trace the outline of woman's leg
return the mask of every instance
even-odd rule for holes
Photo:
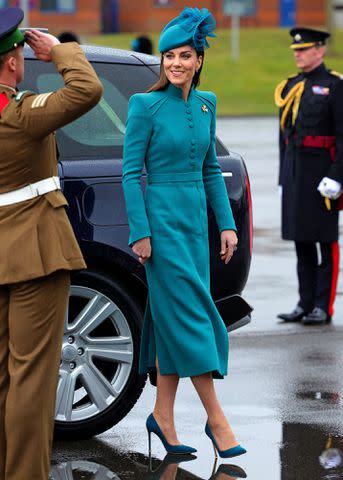
[[[224,450],[239,445],[226,418],[216,394],[214,386],[213,378],[211,373],[207,373],[202,375],[191,377],[194,386],[208,415],[208,423],[215,439],[220,450]]]
[[[157,375],[157,394],[153,414],[157,422],[168,442],[173,445],[177,445],[180,444],[177,437],[174,422],[174,406],[177,388],[179,381],[179,377],[176,375],[160,375],[160,374],[157,362],[156,361]]]

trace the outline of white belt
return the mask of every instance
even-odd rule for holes
[[[0,194],[0,206],[4,206],[13,204],[29,200],[45,194],[49,192],[61,189],[59,177],[53,176],[18,189],[8,192]]]

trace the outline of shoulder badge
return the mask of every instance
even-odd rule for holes
[[[15,99],[17,103],[18,102],[19,103],[22,99],[25,94],[30,93],[34,93],[28,90],[25,90],[20,92],[16,95]]]
[[[330,70],[329,73],[335,76],[341,78],[339,79],[343,79],[343,74],[339,72],[332,70]]]
[[[40,94],[35,97],[31,105],[31,109],[43,107],[45,106],[48,99],[54,92],[50,92],[48,93]]]

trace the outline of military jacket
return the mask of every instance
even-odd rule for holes
[[[338,235],[338,215],[335,202],[331,202],[331,209],[327,208],[324,199],[316,189],[323,177],[327,176],[343,184],[343,82],[339,75],[326,69],[325,64],[321,65],[308,73],[301,73],[288,79],[282,94],[283,99],[291,89],[300,82],[304,82],[304,89],[300,99],[299,107],[295,122],[293,116],[293,109],[289,111],[283,130],[280,128],[280,159],[279,182],[283,189],[282,202],[282,235],[284,239],[308,242],[318,241],[325,242],[337,241]],[[333,142],[335,147],[314,146],[318,138],[322,143]],[[279,114],[282,116],[283,108]]]
[[[0,114],[0,193],[9,192],[57,174],[57,150],[54,131],[79,117],[93,107],[100,99],[102,92],[102,86],[80,47],[75,43],[56,45],[52,50],[52,59],[64,80],[64,87],[56,91],[38,95],[32,92],[20,94],[10,87],[0,84],[0,94],[5,93],[9,101]],[[65,210],[67,202],[61,191],[54,191],[27,201],[0,207],[0,284],[9,284],[41,277],[60,269],[72,270],[86,267],[83,258]]]

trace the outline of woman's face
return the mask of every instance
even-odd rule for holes
[[[196,50],[192,47],[188,45],[170,50],[163,54],[163,66],[167,79],[174,85],[180,88],[191,84],[194,76],[201,66],[202,62],[202,57],[197,55]]]

